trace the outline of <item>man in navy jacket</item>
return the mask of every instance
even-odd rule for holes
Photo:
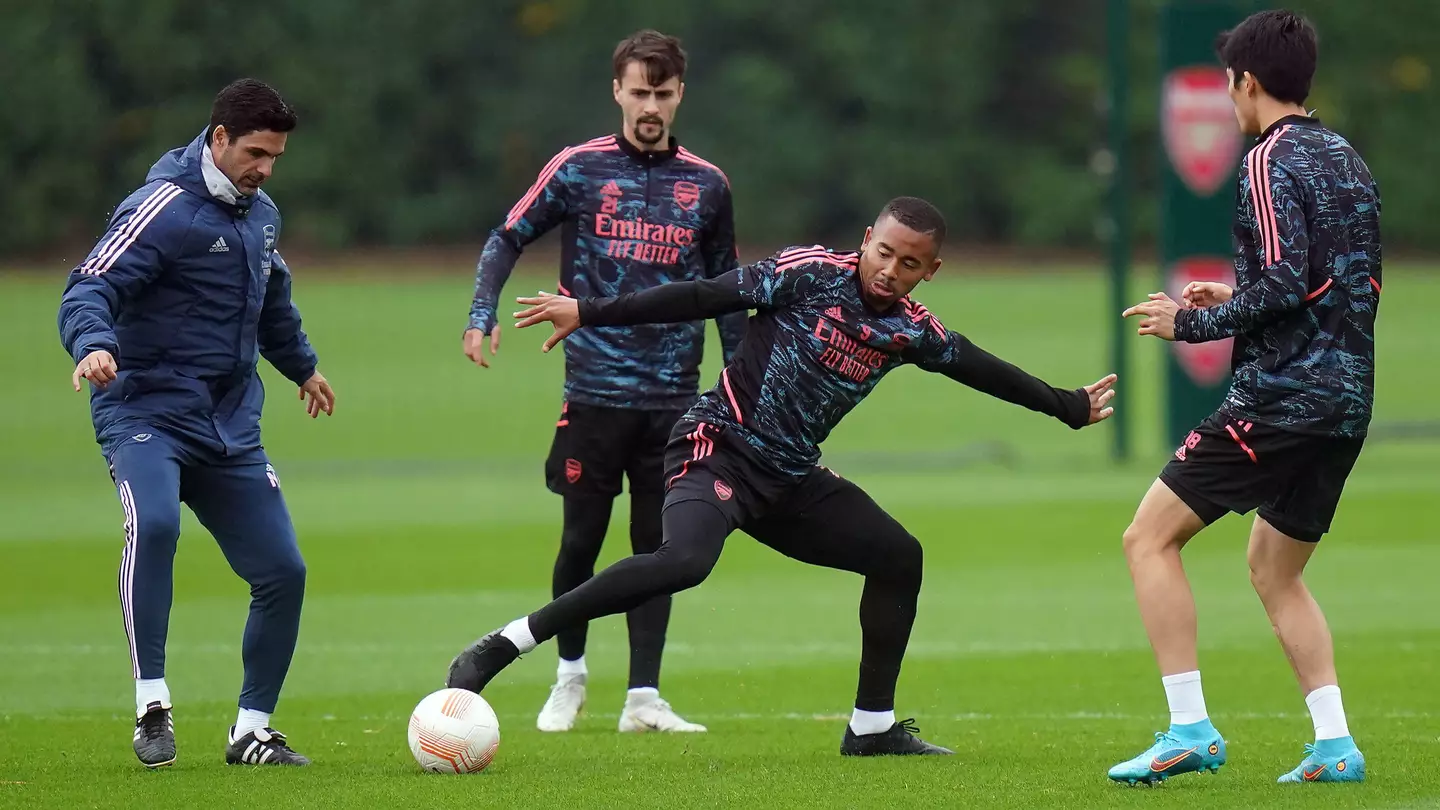
[[[170,765],[176,757],[170,695],[164,679],[165,647],[182,501],[215,538],[233,569],[251,585],[252,603],[242,645],[244,676],[236,725],[229,732],[226,760],[232,764],[309,764],[269,724],[296,645],[306,572],[277,476],[261,445],[259,425],[264,394],[256,359],[260,355],[296,385],[310,415],[332,414],[335,400],[291,301],[291,273],[276,249],[282,220],[271,198],[261,190],[297,121],[294,112],[271,87],[246,78],[228,85],[214,100],[209,126],[186,147],[167,152],[152,167],[143,185],[116,208],[105,235],[69,277],[58,316],[63,345],[77,364],[72,379],[76,392],[89,381],[94,428],[124,509],[125,542],[119,577],[120,598],[136,687],[135,753],[148,768]]]

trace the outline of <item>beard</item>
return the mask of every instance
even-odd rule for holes
[[[665,135],[665,131],[663,121],[657,117],[643,117],[636,121],[633,131],[634,136],[636,140],[647,145],[653,145],[660,142]],[[645,128],[647,124],[654,127],[653,134],[647,136]]]

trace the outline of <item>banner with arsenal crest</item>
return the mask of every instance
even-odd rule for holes
[[[1187,282],[1194,280],[1234,283],[1231,225],[1235,210],[1237,176],[1244,145],[1228,94],[1227,77],[1213,49],[1218,34],[1236,25],[1254,10],[1254,3],[1243,0],[1170,0],[1162,10],[1159,53],[1161,73],[1160,126],[1162,146],[1159,254],[1163,288],[1176,301]],[[1174,343],[1169,346],[1165,372],[1167,401],[1165,427],[1167,444],[1178,442],[1222,401],[1230,381],[1232,340],[1201,344]]]

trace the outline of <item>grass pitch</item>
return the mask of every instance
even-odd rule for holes
[[[422,774],[407,753],[404,722],[418,698],[440,686],[450,657],[470,639],[544,602],[559,531],[559,502],[542,488],[541,465],[559,404],[562,359],[538,353],[541,330],[507,331],[495,368],[469,368],[459,352],[470,271],[337,280],[298,269],[297,298],[340,402],[336,418],[309,422],[285,382],[267,370],[266,442],[287,493],[311,572],[301,642],[275,722],[316,765],[304,771],[236,770],[223,766],[223,731],[233,720],[247,591],[188,512],[178,555],[167,674],[176,706],[179,764],[157,774],[142,770],[130,750],[132,691],[115,587],[122,518],[53,325],[64,269],[42,276],[0,277],[0,345],[4,345],[0,501],[0,807],[719,807],[1036,806],[1440,807],[1440,777],[1430,765],[1440,746],[1440,609],[1435,593],[1440,445],[1434,438],[1373,439],[1353,475],[1332,534],[1312,565],[1311,585],[1331,619],[1351,726],[1367,757],[1371,781],[1359,786],[1275,786],[1312,736],[1304,705],[1247,579],[1243,550],[1248,519],[1227,517],[1186,553],[1201,609],[1202,659],[1209,708],[1230,744],[1230,764],[1217,776],[1185,776],[1152,790],[1109,785],[1104,770],[1144,748],[1167,721],[1162,691],[1136,614],[1118,537],[1170,447],[1157,436],[1159,344],[1133,339],[1138,358],[1117,399],[1134,421],[1137,460],[1122,466],[1108,461],[1109,426],[1078,432],[911,368],[894,373],[825,446],[827,463],[865,487],[926,544],[927,564],[920,614],[900,685],[898,711],[959,756],[925,760],[844,761],[836,754],[853,693],[858,655],[858,577],[794,564],[738,533],[709,582],[676,598],[661,692],[687,717],[709,725],[705,736],[620,736],[614,729],[623,698],[626,648],[622,618],[603,619],[592,627],[590,706],[573,734],[541,735],[532,725],[553,675],[554,646],[546,645],[507,671],[485,695],[502,718],[501,752],[486,774],[461,779]],[[1105,291],[1098,275],[998,272],[972,278],[947,265],[946,278],[919,291],[931,310],[983,346],[1060,385],[1086,384],[1105,373]],[[1390,272],[1381,321],[1377,420],[1385,425],[1433,419],[1440,340],[1431,326],[1440,279],[1418,268]],[[602,565],[623,553],[623,499]],[[518,276],[507,295],[549,282]],[[712,329],[708,381],[719,371]]]

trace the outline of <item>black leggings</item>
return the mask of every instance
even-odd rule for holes
[[[603,495],[569,495],[564,498],[564,519],[561,542],[553,571],[552,596],[558,598],[587,582],[594,574],[594,567],[603,545],[611,515],[613,499]],[[658,687],[662,656],[671,609],[671,596],[667,593],[645,601],[627,612],[630,652],[629,688]],[[659,493],[640,493],[631,495],[630,537],[633,554],[646,554],[659,549],[662,540],[661,519],[663,496]],[[580,622],[555,633],[560,658],[578,660],[585,653],[588,623]]]
[[[914,619],[924,566],[920,543],[853,483],[827,475],[813,476],[760,517],[738,528],[786,556],[815,565],[854,572],[866,577],[859,610],[862,633],[862,650],[855,708],[870,711],[893,711],[896,683]],[[528,623],[537,643],[602,616],[631,611],[653,599],[693,587],[704,581],[720,557],[726,538],[738,526],[712,503],[702,500],[686,500],[670,504],[663,510],[663,541],[656,551],[623,559],[531,614]]]

